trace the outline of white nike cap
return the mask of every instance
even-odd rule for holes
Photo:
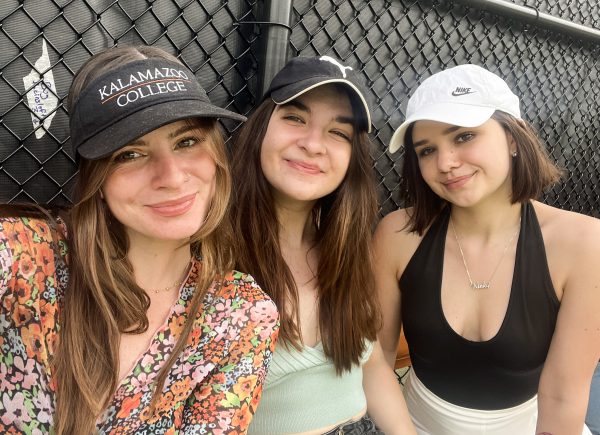
[[[404,145],[406,129],[413,123],[420,120],[431,120],[463,127],[476,127],[486,122],[496,110],[508,113],[516,118],[521,119],[519,104],[519,99],[510,89],[503,79],[491,72],[477,65],[465,64],[444,70],[429,77],[418,87],[407,103],[406,119],[398,128],[393,135],[389,146],[389,152],[394,153]]]

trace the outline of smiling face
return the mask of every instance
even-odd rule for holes
[[[294,202],[312,204],[317,200],[331,193],[340,185],[346,174],[350,162],[354,132],[352,107],[348,95],[331,85],[324,85],[302,95],[289,103],[277,106],[271,116],[262,145],[260,158],[262,170],[266,179],[271,185],[275,201],[280,204]]]
[[[102,187],[102,193],[110,211],[117,220],[123,224],[131,242],[141,239],[156,241],[165,240],[182,242],[187,240],[200,228],[206,216],[214,194],[216,182],[216,165],[213,156],[213,145],[209,133],[190,121],[178,121],[156,129],[115,152],[112,157],[113,166]]]
[[[412,132],[412,140],[422,177],[429,187],[440,197],[458,206],[469,207],[489,198],[509,200],[511,193],[511,154],[515,149],[515,143],[496,120],[490,119],[478,127],[459,127],[434,121],[419,121],[414,124]]]

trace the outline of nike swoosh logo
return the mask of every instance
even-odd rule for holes
[[[474,93],[477,91],[471,91],[461,92],[453,91],[451,95],[454,96],[461,96]]]

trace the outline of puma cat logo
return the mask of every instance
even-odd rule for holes
[[[354,68],[347,66],[345,66],[341,64],[336,60],[328,56],[323,56],[318,59],[320,60],[329,62],[333,64],[339,68],[344,78],[346,78],[346,70],[351,70]]]

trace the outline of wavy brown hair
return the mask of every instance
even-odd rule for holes
[[[127,257],[129,242],[124,228],[111,214],[100,194],[101,187],[114,166],[110,157],[93,161],[80,159],[78,178],[74,194],[74,203],[68,220],[70,257],[68,286],[60,313],[61,330],[59,343],[53,365],[56,371],[57,389],[54,421],[56,434],[81,434],[93,432],[97,418],[110,402],[117,386],[119,363],[119,341],[121,334],[134,334],[146,331],[148,327],[147,311],[150,301],[145,291],[136,284],[133,268]],[[212,284],[218,285],[219,277],[232,268],[231,225],[228,216],[228,206],[231,189],[231,181],[223,137],[216,120],[194,119],[188,121],[207,132],[210,139],[208,149],[216,163],[216,191],[204,222],[190,240],[192,254],[202,259],[202,265],[184,328],[168,360],[158,373],[151,404],[152,410],[156,404],[168,373],[184,347],[206,293]],[[71,111],[80,92],[87,84],[112,67],[144,58],[177,59],[158,48],[128,46],[109,49],[91,58],[79,71],[75,77],[69,95],[68,106]]]
[[[381,322],[372,269],[370,240],[377,215],[377,200],[371,159],[369,153],[371,143],[364,129],[356,122],[348,171],[340,186],[332,193],[318,200],[312,212],[312,219],[316,232],[316,247],[320,248],[317,272],[319,328],[325,354],[333,360],[338,374],[358,363],[365,349],[365,339],[374,341]],[[282,255],[279,240],[279,230],[281,225],[278,221],[270,185],[263,174],[260,159],[261,148],[275,104],[269,97],[261,103],[238,132],[234,144],[232,170],[234,185],[233,219],[236,236],[236,267],[251,274],[275,302],[280,314],[280,335],[286,343],[298,348],[302,345],[298,304],[298,289],[291,272]],[[347,92],[343,86],[336,86],[340,92]]]
[[[516,144],[517,155],[512,161],[511,203],[523,202],[540,197],[544,191],[558,181],[561,177],[561,171],[550,159],[534,128],[524,120],[518,120],[511,115],[497,110],[492,116],[514,140]],[[431,190],[422,177],[414,148],[412,134],[414,123],[407,128],[405,135],[405,151],[400,184],[400,191],[406,207],[412,207],[406,227],[410,231],[422,235],[436,217],[448,203]]]

